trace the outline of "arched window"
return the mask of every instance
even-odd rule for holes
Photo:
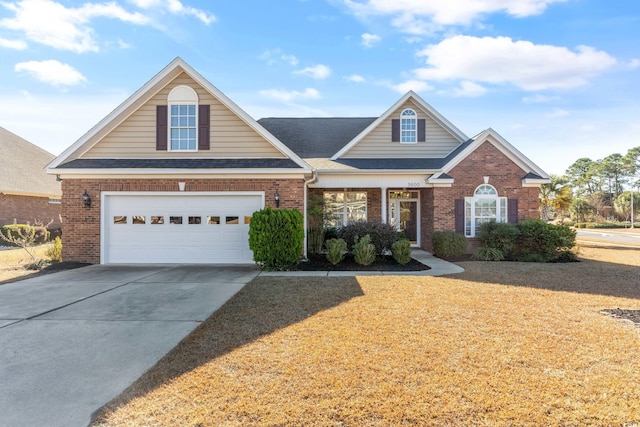
[[[197,117],[198,107],[198,96],[194,89],[185,85],[181,85],[172,89],[167,98],[169,106],[169,149],[172,151],[197,151],[197,139],[198,122]]]
[[[482,184],[475,189],[474,196],[465,198],[465,236],[470,237],[475,237],[478,227],[482,224],[490,221],[507,222],[507,197],[498,197],[498,192],[492,185],[486,184]]]
[[[400,143],[417,143],[417,116],[415,111],[411,109],[406,109],[401,112],[400,118]]]

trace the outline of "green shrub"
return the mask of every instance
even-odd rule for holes
[[[472,255],[471,258],[475,260],[486,261],[500,261],[504,259],[504,255],[502,251],[496,248],[486,246],[476,249]]]
[[[327,252],[326,255],[327,260],[332,264],[335,265],[342,261],[347,250],[347,244],[344,239],[337,239],[333,238],[326,241]]]
[[[384,250],[391,250],[393,244],[398,238],[397,231],[392,225],[375,222],[356,221],[345,226],[341,230],[340,235],[347,243],[350,248],[356,244],[356,237],[362,239],[365,235],[370,235],[371,243],[375,246],[376,254],[382,254]]]
[[[520,253],[516,257],[519,261],[523,258],[531,258],[530,254],[538,254],[546,261],[554,259],[561,251],[572,249],[575,245],[576,231],[565,225],[560,225],[548,224],[540,220],[527,220],[516,224],[520,232],[519,245]]]
[[[552,260],[552,262],[563,263],[574,262],[578,262],[578,258],[577,254],[570,250],[563,250],[558,253],[558,254],[555,259]]]
[[[324,230],[322,226],[316,224],[308,227],[307,232],[307,245],[309,254],[312,255],[321,254],[324,241]]]
[[[519,231],[515,224],[499,222],[493,221],[493,220],[480,225],[477,236],[482,243],[487,247],[497,249],[501,252],[503,257],[512,253],[517,248]]]
[[[444,258],[463,255],[466,251],[468,241],[463,235],[452,231],[437,231],[433,233],[432,240],[434,255],[437,257]]]
[[[369,235],[367,235],[362,238],[355,236],[355,243],[353,247],[353,253],[356,263],[366,266],[372,264],[376,257],[376,247],[371,243],[371,239]]]
[[[52,262],[61,262],[62,260],[62,243],[60,237],[56,237],[53,242],[51,247],[47,250],[46,254]]]
[[[406,239],[402,239],[404,240],[399,240],[395,242],[392,246],[392,255],[395,261],[402,265],[406,265],[410,262],[412,258],[411,253],[410,241]]]
[[[282,270],[292,265],[299,259],[302,252],[304,239],[303,218],[302,214],[296,209],[272,209],[268,207],[254,213],[250,222],[249,237],[249,245],[253,253],[254,261],[267,271]]]

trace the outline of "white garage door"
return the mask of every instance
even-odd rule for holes
[[[106,264],[121,263],[253,263],[253,257],[248,242],[249,223],[253,213],[264,207],[264,194],[254,193],[151,193],[103,194],[102,262]]]

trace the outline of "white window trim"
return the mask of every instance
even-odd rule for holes
[[[412,109],[408,108],[402,111],[400,115],[400,144],[417,144],[418,140],[418,120],[416,111]],[[403,130],[403,120],[412,120],[414,123],[414,130]],[[410,132],[413,136],[413,141],[403,141],[403,132]],[[404,116],[405,112],[409,112],[414,113],[410,116],[406,117]]]
[[[198,152],[198,125],[199,121],[198,112],[199,100],[196,91],[191,87],[184,85],[179,85],[171,90],[167,98],[168,103],[167,114],[168,114],[167,121],[168,124],[167,129],[167,150],[173,152]],[[195,145],[194,149],[172,149],[172,141],[171,134],[172,128],[171,121],[172,113],[171,115],[172,106],[179,106],[182,105],[195,105]]]
[[[495,200],[496,204],[496,216],[490,218],[495,220],[497,222],[508,222],[508,204],[507,197],[500,197],[498,191],[492,186],[488,184],[482,184],[475,189],[473,197],[465,197],[464,212],[464,231],[466,237],[476,237],[476,218],[489,218],[485,216],[476,215],[476,203],[480,200]],[[495,193],[494,195],[486,194],[477,194],[480,188],[486,186],[491,187]],[[467,214],[470,209],[470,215]]]

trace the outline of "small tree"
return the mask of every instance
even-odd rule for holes
[[[8,243],[24,249],[32,260],[32,265],[40,265],[41,261],[34,254],[33,247],[39,244],[46,242],[48,237],[47,227],[54,221],[50,221],[47,225],[43,225],[42,221],[34,220],[34,225],[26,224],[17,224],[14,218],[14,224],[0,228],[0,239]]]

